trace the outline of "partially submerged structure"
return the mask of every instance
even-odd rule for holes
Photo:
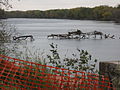
[[[114,35],[110,36],[110,34],[106,35],[108,34],[103,34],[102,32],[98,31],[94,30],[96,31],[88,32],[82,32],[82,31],[77,29],[76,31],[72,31],[67,33],[68,34],[52,34],[47,36],[47,38],[51,38],[55,39],[53,38],[58,39],[88,39],[92,37],[95,39],[96,39],[98,35],[100,39],[104,38],[107,39],[105,38],[109,38],[116,39],[114,38],[115,36]]]

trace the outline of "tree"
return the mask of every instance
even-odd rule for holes
[[[120,9],[120,4],[118,4],[117,7],[117,9]]]
[[[66,19],[70,19],[85,20],[98,20],[111,21],[119,19],[119,15],[120,5],[119,5],[116,7],[112,7],[104,5],[102,6],[98,6],[93,8],[81,7],[69,9],[60,9],[48,10],[44,11],[36,10],[20,11],[11,11],[5,13],[8,15],[5,15],[9,18],[51,18]]]
[[[114,17],[113,15],[113,19],[116,23],[120,23],[120,8],[119,10],[118,8],[114,10],[113,13]]]
[[[111,20],[112,15],[111,11],[112,13],[112,7],[107,6],[105,5],[101,5],[103,6],[98,6],[94,8],[93,7],[93,11],[94,15],[93,13],[95,19],[98,20]]]
[[[62,62],[62,57],[61,59],[59,52],[58,54],[58,47],[57,49],[58,45],[56,45],[52,43],[53,44],[50,44],[51,48],[50,52],[52,53],[49,55],[47,55],[47,59],[49,60],[45,60],[49,62],[46,64],[50,65],[53,64],[51,65],[57,67],[62,68],[71,69],[79,71],[89,72],[93,73],[97,73],[96,66],[97,60],[92,59],[92,57],[87,51],[83,50],[81,50],[77,49],[78,53],[76,54],[72,54],[73,58],[68,58],[66,57],[65,59],[64,57]]]
[[[12,4],[11,6],[9,3],[10,0],[0,0],[0,19],[5,18],[5,13],[4,9],[1,8],[5,7],[6,9],[11,8],[12,8]],[[19,1],[21,0],[17,0]]]
[[[0,19],[6,18],[5,17],[5,11],[2,9],[0,9]]]

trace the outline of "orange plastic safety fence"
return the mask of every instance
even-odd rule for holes
[[[108,90],[113,88],[109,86],[111,85],[111,82],[110,84],[109,79],[102,76],[96,74],[88,73],[78,71],[63,69],[65,68],[60,68],[44,65],[39,64],[32,62],[21,60],[5,56],[1,55],[0,56],[0,88],[3,90],[15,90],[13,89],[22,90],[48,90],[52,89],[57,90],[83,90],[81,89],[88,90]]]

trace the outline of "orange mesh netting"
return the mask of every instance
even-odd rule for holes
[[[13,58],[1,55],[0,56],[0,89],[5,90],[52,90],[50,89],[57,90],[94,90],[108,90],[112,88],[111,86],[110,88],[111,82],[110,84],[109,79],[102,76],[100,76],[96,74],[81,72],[79,71],[69,70],[61,68],[54,67],[45,65],[38,64],[33,62],[30,62]]]

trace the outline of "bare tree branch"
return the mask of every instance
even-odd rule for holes
[[[8,8],[12,8],[12,4],[11,6],[9,2],[11,0],[0,0],[0,8],[2,8],[2,6],[3,6],[8,9]]]

